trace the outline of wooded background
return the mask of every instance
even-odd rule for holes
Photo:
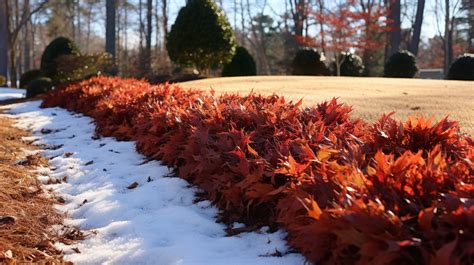
[[[234,29],[239,45],[246,47],[254,57],[259,75],[279,75],[288,73],[288,67],[296,51],[303,46],[311,45],[325,53],[328,61],[334,58],[336,36],[346,27],[355,29],[353,35],[342,48],[360,55],[364,60],[366,76],[380,76],[383,69],[383,62],[393,53],[401,49],[406,49],[415,54],[420,68],[448,68],[452,61],[460,54],[474,51],[474,0],[274,0],[221,0],[216,2],[222,7]],[[0,75],[7,76],[14,83],[22,72],[39,67],[41,54],[47,44],[57,36],[64,36],[74,40],[84,53],[89,53],[108,51],[114,54],[118,73],[122,76],[147,77],[171,74],[176,67],[169,59],[165,48],[166,36],[180,7],[185,4],[183,0],[2,0],[0,4]],[[358,20],[345,25],[340,18],[343,10],[359,14]],[[428,38],[421,38],[426,30],[436,33]],[[424,28],[427,18],[436,28]]]

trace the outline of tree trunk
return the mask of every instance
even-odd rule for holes
[[[31,20],[30,20],[25,24],[24,33],[24,71],[26,71],[30,70],[30,33],[29,35],[30,28],[30,24]],[[24,0],[24,10],[25,14],[30,12],[30,7],[29,0]]]
[[[71,0],[65,2],[66,6],[66,9],[68,13],[67,16],[68,21],[70,24],[72,36],[72,38],[76,43],[76,34],[75,15],[75,7],[76,5],[74,0],[72,2]]]
[[[127,5],[125,6],[124,13],[124,30],[125,28],[124,35],[124,51],[123,60],[124,62],[128,62],[128,20],[128,9],[129,7],[127,1],[126,3]],[[122,73],[128,73],[128,63],[124,63],[122,67]]]
[[[143,5],[142,0],[139,0],[138,6],[139,24],[139,40],[138,61],[138,71],[140,76],[143,77],[144,67],[145,64],[144,59],[145,58],[144,53],[143,40],[145,32],[143,20]]]
[[[234,33],[237,29],[237,11],[238,9],[237,4],[237,0],[233,0],[233,12],[234,12],[233,16],[235,17],[233,17],[234,23],[233,25]]]
[[[87,23],[86,40],[86,52],[89,53],[89,51],[90,43],[89,45],[91,32],[92,17],[93,3],[91,2],[90,1],[88,5],[87,18]]]
[[[115,59],[118,73],[120,71],[121,67],[122,57],[121,59],[122,53],[121,45],[122,37],[122,26],[120,22],[122,21],[121,14],[121,10],[123,3],[123,1],[119,1],[117,2],[116,11],[116,17],[115,21],[116,27],[116,37],[115,41],[116,53],[116,59]]]
[[[294,32],[295,36],[299,37],[303,37],[304,26],[306,18],[306,15],[304,14],[306,7],[306,1],[308,0],[289,0],[290,2],[291,12],[294,24]]]
[[[115,45],[116,33],[115,19],[116,11],[116,4],[115,0],[107,0],[106,3],[106,52],[110,53],[112,56],[113,62],[115,65],[116,53],[116,49]]]
[[[335,59],[336,65],[336,75],[339,76],[340,76],[341,73],[340,68],[341,70],[340,56],[341,58],[340,53],[336,53]]]
[[[77,0],[76,4],[77,12],[76,16],[77,32],[76,40],[78,44],[82,43],[82,34],[81,19],[81,15],[80,0]]]
[[[151,47],[152,29],[152,25],[153,5],[153,1],[151,0],[147,0],[147,17],[146,38],[145,56],[144,60],[145,64],[144,70],[145,70],[144,74],[148,75],[150,74],[151,66]]]
[[[245,16],[244,5],[244,1],[242,0],[240,2],[241,18],[241,22],[240,20],[241,26],[241,45],[245,47],[246,45],[246,37],[245,39],[246,33],[246,23]],[[247,3],[248,5],[248,0]]]
[[[13,87],[17,87],[17,66],[18,60],[17,62],[16,45],[16,41],[19,33],[20,25],[19,3],[19,1],[17,0],[14,3],[14,16],[10,17],[15,21],[10,25],[14,25],[15,29],[18,29],[14,36],[11,32],[10,35],[10,39],[9,37],[10,42],[9,46],[10,50],[9,52],[10,60],[9,58],[10,68],[10,74],[11,86]]]
[[[400,47],[401,39],[401,5],[400,0],[395,0],[390,2],[390,18],[392,21],[391,25],[390,38],[390,47],[389,56],[399,51]]]
[[[0,57],[0,75],[4,76],[5,78],[9,77],[7,76],[8,70],[8,59],[9,41],[8,36],[9,38],[9,31],[8,27],[9,19],[7,15],[8,5],[7,1],[0,1]]]
[[[323,18],[324,14],[324,0],[318,0],[319,14],[320,18],[318,19],[320,30],[321,48],[323,53],[327,52],[326,51],[325,35],[324,28],[324,22],[322,18]]]
[[[474,1],[466,1],[466,3],[464,4],[467,11],[467,21],[469,26],[468,41],[468,52],[470,53],[474,53]]]
[[[160,39],[161,29],[159,17],[159,0],[156,0],[154,4],[154,9],[155,29],[155,46],[154,57],[161,66],[161,60],[160,56],[161,52],[161,46]]]
[[[444,75],[446,76],[447,74],[452,61],[453,50],[452,49],[452,29],[451,25],[450,8],[450,2],[449,0],[445,0],[445,33],[444,40],[445,38],[444,53]]]
[[[16,57],[15,50],[13,46],[10,46],[9,54],[10,70],[10,75],[11,87],[17,87],[17,80],[16,61]]]
[[[168,0],[162,0],[162,15],[163,27],[163,31],[165,36],[164,41],[165,46],[166,44],[166,39],[168,35]]]
[[[31,33],[30,39],[32,44],[34,44],[31,47],[31,59],[32,57],[31,64],[32,68],[30,69],[36,69],[36,45],[34,45],[35,41],[36,31],[36,23],[33,21],[30,21],[31,23],[30,27],[31,25],[30,35]]]
[[[24,71],[24,68],[22,64],[23,60],[23,50],[20,48],[22,48],[20,44],[23,40],[20,40],[20,42],[16,44],[17,54],[16,61],[16,65],[17,81],[19,81],[21,73]],[[19,87],[18,85],[17,87]]]
[[[413,34],[409,45],[408,50],[416,56],[417,56],[419,47],[421,31],[423,20],[424,15],[425,0],[418,0],[417,4],[417,8],[415,20],[413,28]]]

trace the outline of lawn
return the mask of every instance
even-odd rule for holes
[[[291,99],[298,100],[304,98],[304,105],[311,105],[337,96],[341,101],[354,106],[353,117],[360,117],[372,121],[376,120],[381,114],[396,111],[396,118],[403,118],[414,113],[434,116],[437,120],[448,115],[453,119],[460,120],[463,131],[472,135],[474,134],[474,82],[464,81],[431,80],[413,79],[375,78],[337,77],[281,76],[259,76],[251,77],[213,78],[181,83],[182,86],[192,88],[207,89],[211,87],[218,93],[233,92],[244,94],[253,90],[258,93],[269,94],[276,93]]]

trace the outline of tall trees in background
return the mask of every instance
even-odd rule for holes
[[[171,63],[167,54],[166,45],[170,19],[174,20],[174,4],[184,4],[185,0],[48,0],[0,0],[0,74],[12,76],[13,82],[23,72],[38,65],[40,55],[46,44],[57,36],[64,36],[74,40],[81,49],[88,53],[101,52],[106,43],[106,50],[115,54],[116,64],[121,75],[132,76],[149,76],[170,74],[176,65]],[[407,49],[416,55],[421,48],[420,56],[428,53],[429,47],[442,41],[442,48],[434,47],[444,60],[443,66],[447,68],[456,55],[470,50],[474,52],[474,10],[474,1],[467,0],[341,0],[341,3],[351,6],[355,16],[349,30],[354,31],[351,37],[356,38],[346,48],[361,55],[364,59],[367,75],[379,75],[384,57],[400,49]],[[297,49],[306,43],[295,41],[311,37],[316,47],[324,52],[331,61],[343,56],[333,57],[338,50],[332,41],[341,37],[341,31],[327,18],[330,13],[337,13],[338,6],[335,0],[284,0],[280,1],[260,0],[230,0],[221,2],[237,36],[238,44],[247,48],[256,60],[259,74],[286,74]],[[428,42],[422,28],[424,17],[429,14],[437,18],[437,41]],[[108,19],[110,12],[115,10],[115,19]],[[107,41],[115,31],[115,41]],[[106,36],[102,36],[104,25],[106,25]],[[386,24],[394,31],[387,32]],[[424,63],[434,67],[438,63]],[[114,8],[109,8],[113,2]],[[278,3],[279,7],[272,5]],[[385,46],[385,50],[379,48]]]
[[[319,25],[319,34],[310,38],[302,38],[305,45],[316,47],[318,48],[323,47],[330,55],[335,65],[336,74],[340,76],[340,69],[346,57],[341,55],[354,49],[358,49],[364,56],[364,62],[368,71],[365,75],[370,75],[374,70],[372,66],[376,64],[383,54],[377,52],[385,43],[385,34],[388,30],[386,23],[388,12],[382,1],[368,0],[362,0],[358,1],[352,0],[332,1],[329,8],[325,8],[325,2],[320,0],[311,13],[312,16]],[[399,40],[395,46],[398,52]]]
[[[384,54],[380,52],[380,48],[384,46],[386,33],[391,29],[387,26],[387,22],[386,20],[390,9],[385,5],[382,0],[360,0],[355,2],[354,0],[358,19],[359,18],[362,37],[361,37],[356,45],[361,46],[362,53],[365,69],[364,75],[369,76],[381,74],[381,64],[383,64],[383,60]]]
[[[25,26],[29,23],[32,16],[43,9],[48,4],[48,0],[35,1],[34,5],[30,6],[30,0],[25,0],[21,3],[17,0],[5,0],[0,2],[0,12],[3,13],[0,19],[0,29],[2,41],[0,41],[0,47],[4,46],[4,50],[0,48],[0,66],[1,72],[8,72],[12,84],[16,86],[17,76],[18,72],[24,71],[28,66],[22,68],[23,64],[24,52],[28,53],[28,58],[30,51],[24,48],[25,43],[19,43],[17,40],[20,35],[26,38],[26,42],[29,46],[29,34],[20,34],[25,31]],[[7,59],[4,59],[5,51],[7,54]],[[7,71],[4,70],[5,64],[7,67]]]
[[[316,16],[318,21],[324,21],[326,29],[326,34],[320,33],[320,40],[315,43],[316,45],[319,41],[322,47],[323,42],[326,50],[332,53],[335,64],[337,77],[341,75],[341,67],[346,57],[342,55],[354,47],[353,44],[359,41],[356,36],[357,32],[357,28],[355,26],[356,21],[358,18],[357,13],[354,12],[354,2],[339,1],[334,3],[336,6],[330,10],[321,10],[315,11]]]
[[[463,8],[466,12],[467,13],[466,20],[467,24],[469,25],[468,28],[469,33],[468,34],[469,52],[474,53],[474,1],[470,0],[464,0],[463,3]]]
[[[390,28],[389,37],[390,35],[389,44],[390,47],[389,52],[389,56],[399,51],[401,42],[401,0],[389,0],[389,20]]]
[[[444,21],[445,25],[444,30],[444,51],[445,53],[444,58],[445,58],[444,63],[444,73],[447,74],[449,67],[451,64],[453,60],[453,47],[452,49],[453,41],[453,28],[454,18],[451,17],[450,6],[450,0],[445,0],[445,12]]]
[[[152,28],[153,5],[152,0],[147,0],[146,24],[145,43],[145,48],[143,54],[144,59],[143,62],[143,71],[142,75],[145,76],[149,75],[151,70],[151,50]]]
[[[84,41],[85,41],[85,46],[83,50],[84,50],[88,53],[90,52],[91,44],[90,46],[92,29],[92,24],[95,19],[96,14],[100,12],[97,11],[100,0],[87,0],[84,7],[81,9],[83,10],[86,21],[85,20],[86,25],[85,27],[86,33]]]
[[[454,32],[456,28],[461,21],[462,13],[462,0],[435,0],[435,14],[438,33],[441,38],[443,43],[444,57],[444,66],[443,64],[444,73],[446,74],[454,58],[454,52],[453,48],[454,44]],[[443,28],[445,32],[441,32],[441,28]],[[442,20],[443,22],[442,27],[440,21]]]
[[[408,47],[408,51],[409,51],[416,56],[417,56],[419,48],[421,33],[422,26],[423,22],[425,6],[425,0],[418,0],[417,2],[417,6],[414,24],[413,25],[413,33]]]
[[[8,29],[7,6],[7,1],[1,1],[0,4],[0,75],[7,77],[8,67]]]
[[[116,54],[116,1],[114,0],[106,0],[106,39],[105,50],[112,55],[113,61],[115,64]]]
[[[462,0],[462,4],[461,8],[464,12],[465,16],[461,17],[462,23],[463,23],[467,25],[466,29],[467,33],[468,51],[471,53],[474,53],[474,0]]]
[[[268,59],[268,52],[271,38],[275,31],[273,18],[268,15],[264,12],[267,7],[267,3],[268,2],[264,1],[262,6],[258,9],[254,6],[252,8],[248,0],[247,1],[247,13],[250,20],[250,25],[248,28],[249,32],[250,33],[246,35],[245,40],[250,45],[250,49],[255,55],[257,62],[259,70],[259,74],[266,75],[271,74],[271,68],[270,63]],[[254,15],[251,11],[251,9],[257,10],[257,14]]]
[[[317,7],[318,11],[317,16],[318,19],[317,20],[319,27],[319,34],[321,41],[321,49],[324,54],[326,52],[325,31],[324,27],[325,23],[324,18],[325,6],[325,0],[317,0]]]
[[[401,15],[402,11],[401,0],[387,0],[389,7],[389,17],[388,17],[391,30],[389,33],[389,49],[386,58],[393,54],[402,49],[401,44],[402,38]],[[411,28],[408,32],[412,34],[408,36],[407,45],[406,49],[416,56],[418,52],[419,42],[420,44],[421,30],[424,16],[425,4],[425,0],[416,0],[416,11],[412,24]],[[409,2],[405,8],[405,9],[409,9]]]
[[[296,37],[303,37],[303,35],[304,29],[308,19],[308,14],[311,7],[311,1],[309,0],[288,0],[290,5],[290,10],[294,28],[294,33]]]
[[[30,19],[25,23],[23,33],[23,48],[24,62],[23,60],[24,71],[29,70],[30,70],[30,36],[29,31]],[[29,14],[30,12],[30,0],[24,0],[23,11],[24,13]]]
[[[152,6],[152,0],[146,0],[146,4],[142,1],[144,0],[140,0],[138,4],[138,12],[139,34],[139,47],[138,64],[139,71],[138,75],[141,77],[144,77],[148,75],[150,71],[151,40],[151,36]]]
[[[162,25],[165,37],[166,36],[168,35],[168,1],[170,0],[162,0],[162,14],[161,12],[162,18]],[[163,41],[166,41],[166,37],[165,40]]]

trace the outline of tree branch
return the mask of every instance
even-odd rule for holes
[[[29,21],[33,14],[37,13],[38,12],[44,8],[49,2],[49,0],[44,0],[34,9],[31,12],[27,13],[23,13],[21,18],[15,29],[10,33],[10,37],[9,42],[10,40],[10,44],[12,47],[15,42],[19,32],[24,25]]]

